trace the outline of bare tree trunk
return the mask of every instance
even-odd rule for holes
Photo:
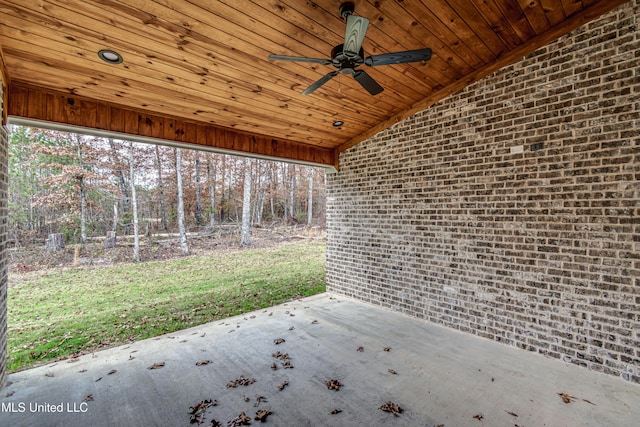
[[[290,213],[293,220],[296,216],[296,201],[295,197],[296,189],[296,169],[295,165],[290,165],[290,195],[289,193]]]
[[[242,214],[241,239],[241,246],[249,246],[251,243],[251,179],[251,164],[249,160],[245,160],[244,187]]]
[[[189,255],[189,250],[187,242],[185,224],[184,204],[182,182],[181,166],[182,160],[182,152],[180,148],[176,148],[174,149],[176,160],[176,174],[177,194],[178,210],[177,214],[178,220],[178,225],[180,236],[180,240],[183,256]]]
[[[314,169],[311,167],[309,167],[308,181],[308,198],[307,205],[308,203],[307,216],[307,225],[310,226],[312,225],[313,211],[313,189]]]
[[[215,167],[213,159],[213,154],[209,154],[208,157],[207,170],[207,174],[209,186],[210,200],[210,225],[212,228],[215,224]]]
[[[159,148],[156,144],[155,150],[157,166],[158,180],[159,197],[161,216],[161,224],[164,231],[168,231],[167,221],[166,216],[165,199],[164,194],[164,186],[162,176],[162,167]]]
[[[114,141],[112,138],[108,138],[108,141],[111,148],[111,160],[114,167],[114,171],[118,179],[118,184],[122,194],[123,198],[122,202],[124,218],[126,214],[130,212],[130,199],[124,173],[121,167],[118,167],[119,163],[117,155],[117,149]],[[128,222],[125,226],[125,234],[129,234],[129,225]]]
[[[129,160],[130,166],[129,170],[130,174],[129,178],[130,184],[131,198],[133,221],[134,245],[134,249],[133,258],[134,262],[140,262],[140,253],[139,230],[138,218],[137,209],[137,201],[135,184],[134,165],[134,147],[133,142],[130,142],[130,156]]]
[[[81,236],[81,243],[85,245],[87,240],[86,225],[86,198],[85,181],[85,177],[83,171],[83,165],[81,145],[81,135],[76,134],[77,151],[79,166],[81,170],[81,174],[78,179],[79,179],[80,189],[80,198],[81,216],[80,220]]]
[[[200,153],[196,151],[195,156],[196,156],[195,161],[195,172],[196,194],[196,204],[195,217],[197,225],[200,226],[203,224],[202,217],[202,212],[201,189],[201,175],[200,177],[201,170]]]

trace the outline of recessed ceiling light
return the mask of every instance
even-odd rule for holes
[[[123,62],[123,59],[121,55],[114,51],[110,50],[101,50],[98,52],[98,56],[104,61],[110,64],[119,64]]]
[[[343,125],[344,123],[344,122],[340,120],[335,120],[337,121],[334,121],[332,125],[335,127],[339,127]]]

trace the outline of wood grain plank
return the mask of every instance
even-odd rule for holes
[[[496,6],[506,18],[512,28],[519,36],[523,41],[527,41],[536,36],[536,32],[535,31],[527,19],[522,9],[518,3],[512,0],[493,0]]]
[[[565,16],[570,16],[579,11],[583,9],[583,7],[582,0],[562,0],[562,6],[564,10]]]
[[[555,0],[540,0],[540,3],[550,25],[553,26],[557,25],[564,21],[566,17],[563,6],[561,1]]]
[[[520,5],[529,22],[537,34],[542,34],[550,28],[550,24],[539,0],[517,0]]]
[[[480,14],[491,27],[498,37],[500,37],[508,48],[509,50],[522,44],[524,41],[512,27],[507,19],[493,0],[469,0],[475,7],[478,14]]]

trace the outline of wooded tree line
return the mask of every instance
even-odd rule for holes
[[[134,234],[134,226],[142,233],[179,232],[181,217],[186,231],[197,231],[223,224],[241,224],[244,217],[243,239],[251,226],[260,224],[295,223],[324,226],[325,199],[324,170],[320,168],[206,152],[154,145],[11,125],[9,144],[9,238],[17,244],[39,243],[51,233],[62,233],[68,242],[84,242],[89,238],[115,231],[116,235]]]

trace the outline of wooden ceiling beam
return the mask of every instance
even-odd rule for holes
[[[6,69],[2,48],[0,44],[0,83],[2,86],[2,98],[1,102],[3,104],[1,121],[2,125],[6,125],[7,121],[8,99],[9,78]]]
[[[26,123],[31,122],[58,128],[65,126],[72,130],[84,130],[90,134],[102,135],[111,134],[139,141],[226,153],[231,154],[291,162],[333,168],[337,165],[335,150],[292,141],[273,138],[264,135],[245,133],[200,122],[193,121],[136,110],[123,106],[62,92],[53,91],[30,85],[13,84],[8,87],[8,103],[4,106],[12,122]]]

